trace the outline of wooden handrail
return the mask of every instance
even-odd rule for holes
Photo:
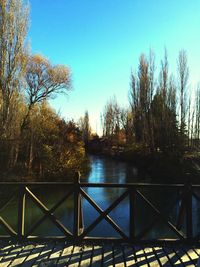
[[[55,238],[62,238],[77,241],[92,239],[88,237],[91,232],[102,220],[106,220],[109,225],[121,236],[117,240],[125,242],[131,241],[132,242],[141,241],[152,229],[155,225],[157,219],[149,223],[146,228],[136,233],[136,225],[137,211],[136,202],[138,197],[142,199],[150,209],[162,222],[178,236],[174,241],[178,240],[182,242],[190,241],[194,240],[199,241],[200,237],[200,233],[195,236],[194,235],[192,212],[192,196],[200,203],[200,198],[196,191],[200,189],[200,185],[191,185],[190,183],[182,184],[159,184],[129,183],[125,184],[109,183],[90,183],[80,182],[80,174],[78,173],[74,182],[67,183],[69,182],[50,183],[46,182],[28,183],[22,182],[18,183],[10,182],[0,183],[0,186],[8,186],[8,191],[11,185],[18,189],[18,221],[17,230],[13,229],[5,219],[1,217],[1,209],[0,212],[0,223],[6,231],[8,235],[6,237],[19,240],[34,238],[42,238],[41,236],[37,237],[32,234],[47,218],[53,223],[55,227],[59,229],[63,236],[56,236]],[[181,193],[178,195],[179,211],[177,222],[172,222],[162,210],[153,203],[148,197],[144,195],[142,189],[146,191],[154,189],[161,189],[163,190],[174,189]],[[114,201],[109,207],[103,210],[87,192],[87,188],[111,188],[122,189],[122,193]],[[63,197],[60,199],[56,199],[53,207],[49,208],[37,197],[31,188],[40,187],[40,185],[44,186],[49,186],[66,188],[67,190]],[[71,233],[55,215],[56,209],[67,200],[69,196],[73,196],[74,213],[73,222],[73,229]],[[127,207],[129,216],[129,224],[128,235],[117,223],[110,215],[110,212],[120,204],[126,197],[128,201]],[[29,199],[43,212],[43,216],[31,225],[30,229],[26,232],[26,219],[25,215],[26,209],[26,200]],[[95,219],[85,228],[84,224],[83,201],[86,201],[98,212],[99,216]],[[182,230],[185,219],[186,225],[186,233],[183,234]],[[115,237],[111,237],[110,240],[116,239]],[[0,236],[0,238],[4,238],[5,236]],[[102,241],[104,238],[99,237]]]
[[[124,188],[135,187],[139,188],[141,187],[145,187],[154,188],[152,187],[159,188],[181,188],[185,187],[185,184],[168,184],[148,183],[93,183],[81,182],[80,180],[80,186],[83,187],[107,187]],[[30,186],[37,185],[35,186],[41,185],[55,186],[53,185],[61,186],[63,185],[72,186],[70,187],[74,186],[74,182],[0,182],[0,187],[3,186],[20,186],[18,185]],[[192,184],[192,188],[200,188],[200,184]]]

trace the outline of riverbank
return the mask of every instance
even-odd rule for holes
[[[47,172],[46,173],[41,175],[40,173],[36,172],[30,172],[25,168],[17,168],[11,169],[4,171],[0,170],[1,182],[59,182],[73,182],[76,177],[78,170],[82,175],[83,176],[88,176],[91,170],[91,165],[90,160],[87,154],[84,151],[84,155],[80,155],[78,158],[78,152],[74,157],[75,159],[73,164],[73,159],[67,164],[65,169],[60,168],[60,169]],[[56,158],[55,161],[57,160]]]
[[[142,182],[148,180],[154,183],[185,183],[189,179],[193,183],[200,183],[200,157],[198,153],[191,153],[187,152],[182,155],[175,153],[163,153],[159,151],[153,153],[147,152],[141,152],[141,151],[126,147],[114,147],[116,146],[110,148],[108,147],[101,149],[94,150],[94,146],[92,149],[88,148],[89,153],[117,160],[126,162],[137,168],[139,178]]]
[[[199,173],[195,167],[193,163],[196,159],[192,159],[185,155],[181,156],[159,153],[151,153],[147,154],[139,153],[132,153],[128,154],[124,153],[121,157],[130,162],[131,162],[141,171],[150,177],[152,182],[165,183],[185,183],[189,178],[192,183],[199,183],[200,179]]]

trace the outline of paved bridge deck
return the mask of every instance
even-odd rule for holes
[[[74,267],[83,266],[81,267],[90,266],[114,266],[118,267],[127,266],[151,266],[196,266],[198,258],[200,254],[200,248],[191,247],[177,245],[172,246],[166,245],[161,247],[143,246],[133,246],[129,244],[113,244],[91,245],[74,245],[64,242],[43,242],[39,243],[31,242],[22,243],[20,244],[2,241],[0,244],[0,267],[15,266],[20,266],[24,267],[33,266],[69,266]]]

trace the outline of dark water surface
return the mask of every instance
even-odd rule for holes
[[[85,181],[91,183],[115,183],[138,182],[137,174],[137,170],[133,167],[125,163],[106,158],[102,158],[97,156],[91,156],[91,171],[88,177],[82,177],[80,181]],[[138,195],[135,204],[135,231],[137,235],[146,229],[153,222],[155,222],[153,229],[145,235],[145,238],[177,238],[176,234],[156,215],[145,201]],[[173,223],[176,224],[179,210],[181,204],[178,200],[180,193],[177,189],[153,188],[140,188],[141,193]],[[31,187],[31,191],[50,209],[66,194],[70,188],[54,185],[47,186]],[[114,188],[84,188],[88,195],[104,210],[111,205],[113,201],[123,193],[126,189]],[[10,196],[16,191],[13,197],[4,208],[0,208],[0,215],[5,220],[16,230],[17,228],[17,210],[18,204],[17,197],[17,189],[13,188],[9,190],[3,187],[4,196],[1,200],[1,206],[8,200]],[[129,199],[125,198],[116,208],[108,214],[128,236],[129,232]],[[57,208],[54,214],[62,223],[66,228],[73,232],[73,219],[74,215],[73,198],[72,194],[62,205]],[[25,233],[28,233],[37,221],[41,219],[44,214],[35,204],[28,195],[26,199],[25,226]],[[91,231],[89,236],[108,237],[119,237],[119,235],[108,222],[104,220]],[[48,218],[41,223],[31,235],[47,235],[51,236],[64,234],[56,227]],[[84,223],[85,229],[100,215],[84,198],[82,201]],[[193,222],[194,232],[197,233],[200,228],[200,204],[193,198]],[[7,234],[1,225],[0,230],[1,234]],[[185,225],[180,231],[185,234]]]

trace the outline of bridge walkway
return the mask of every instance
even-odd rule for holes
[[[166,266],[196,266],[200,253],[200,247],[194,247],[186,245],[167,245],[157,246],[137,245],[108,243],[96,244],[85,244],[73,245],[68,242],[60,241],[36,242],[31,241],[22,243],[16,243],[5,241],[0,241],[0,267],[7,267],[20,266],[25,267],[34,266],[34,267],[38,266],[42,267],[47,266],[59,266],[57,267],[66,266],[75,267],[82,266],[80,267],[93,266],[106,266],[104,267],[112,266],[119,267],[134,266],[138,267],[145,266],[149,267]]]

